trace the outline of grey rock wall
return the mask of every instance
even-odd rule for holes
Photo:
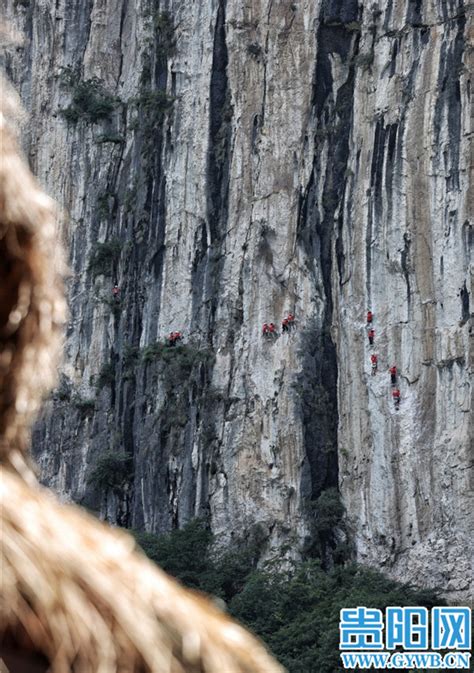
[[[31,116],[23,137],[32,168],[65,210],[63,233],[70,247],[70,316],[63,379],[35,432],[34,445],[44,479],[65,498],[79,501],[114,522],[158,532],[182,525],[193,516],[208,516],[219,541],[259,533],[265,558],[277,548],[297,557],[308,541],[312,524],[307,504],[338,483],[346,509],[346,524],[356,558],[398,578],[441,587],[456,598],[472,592],[473,524],[472,339],[472,181],[470,75],[472,68],[472,11],[461,2],[390,0],[386,2],[257,0],[248,4],[226,0],[185,2],[6,0],[6,15],[25,36],[24,45],[7,50],[5,64]],[[99,488],[90,481],[99,460],[110,453],[131,457],[112,486]],[[270,343],[260,336],[263,321],[279,321],[288,310],[297,316],[297,330]],[[373,310],[380,373],[372,378],[364,314]],[[174,329],[184,332],[186,346],[171,353],[154,344]],[[400,372],[401,407],[395,412],[387,368],[395,362]],[[120,301],[112,298],[113,283],[120,285]]]

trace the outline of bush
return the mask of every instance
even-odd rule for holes
[[[121,242],[116,239],[112,239],[112,240],[96,244],[91,253],[88,268],[92,273],[94,278],[100,275],[105,275],[110,273],[120,257],[122,246]]]
[[[70,380],[63,374],[60,377],[57,388],[54,389],[51,394],[51,398],[55,401],[66,402],[70,402],[72,396],[73,388]]]
[[[113,297],[101,296],[99,299],[101,303],[102,303],[109,307],[112,314],[117,317],[121,314],[122,310],[122,299],[119,297]]]
[[[181,345],[170,346],[165,342],[155,342],[145,347],[142,351],[142,358],[143,362],[147,363],[155,361],[160,361],[166,365],[173,365],[174,373],[178,373],[178,378],[181,380],[190,374],[191,370],[195,364],[210,362],[213,357],[212,351],[200,349],[195,346],[186,344]]]
[[[115,368],[113,362],[103,364],[99,372],[96,382],[96,386],[97,390],[101,390],[105,386],[112,385],[115,381]]]
[[[95,408],[95,400],[91,398],[87,399],[78,397],[73,400],[74,405],[80,412],[84,414],[88,414],[93,412]]]
[[[138,347],[131,346],[130,344],[126,344],[124,348],[123,357],[123,369],[128,370],[134,368],[139,358],[139,351]]]
[[[110,143],[115,144],[125,144],[125,137],[118,133],[106,133],[100,135],[95,139],[98,144]]]
[[[161,359],[167,361],[168,357],[171,353],[172,348],[166,344],[162,342],[155,342],[143,348],[141,352],[141,358],[144,363],[149,363]]]
[[[95,77],[87,80],[77,81],[75,73],[73,69],[69,68],[64,70],[61,76],[63,82],[72,89],[72,99],[71,104],[66,108],[59,111],[69,124],[76,123],[82,119],[89,123],[96,123],[110,118],[119,100],[111,94],[103,87],[103,83],[99,78]]]
[[[351,21],[345,24],[344,25],[345,29],[349,31],[350,32],[356,32],[360,33],[361,31],[361,23],[358,21]]]
[[[133,532],[136,540],[148,557],[157,563],[166,571],[188,586],[196,589],[205,590],[209,584],[208,574],[211,570],[210,553],[210,547],[212,540],[212,533],[201,520],[195,519],[182,528],[167,535],[158,536],[151,534],[139,532]]]
[[[137,117],[133,124],[133,128],[141,131],[145,141],[143,151],[148,154],[151,150],[153,141],[158,133],[167,112],[173,106],[174,98],[170,96],[163,90],[153,90],[143,87],[137,96],[132,101],[137,111]]]
[[[172,18],[170,13],[166,11],[153,11],[151,14],[153,32],[155,36],[155,42],[157,54],[158,56],[169,57],[175,52],[175,39],[174,37],[175,29]]]
[[[88,484],[98,489],[102,489],[106,491],[111,491],[118,495],[122,494],[125,487],[132,477],[132,460],[130,455],[123,452],[114,452],[109,450],[99,458],[88,479]]]
[[[229,600],[244,587],[247,578],[255,568],[257,554],[255,544],[244,544],[238,549],[224,552],[216,556],[212,552],[213,536],[205,522],[199,519],[193,519],[182,528],[165,535],[158,536],[154,534],[132,531],[138,543],[149,558],[156,562],[167,572],[188,586]]]
[[[324,534],[329,533],[339,526],[344,512],[344,507],[340,499],[340,495],[336,487],[325,489],[316,501],[311,504],[314,520],[314,526],[315,532]]]

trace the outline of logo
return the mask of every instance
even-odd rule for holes
[[[384,615],[380,609],[359,607],[340,610],[340,642],[341,660],[345,669],[421,669],[438,668],[459,670],[469,669],[471,656],[471,638],[472,618],[471,609],[466,607],[435,607],[430,611],[424,607],[387,607]]]

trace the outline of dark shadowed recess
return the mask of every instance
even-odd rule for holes
[[[209,140],[207,162],[207,210],[206,221],[202,222],[195,241],[195,256],[193,264],[193,328],[198,327],[207,331],[208,339],[211,345],[216,311],[220,296],[220,277],[224,258],[223,245],[226,234],[228,215],[229,173],[230,175],[232,120],[233,112],[227,72],[228,58],[225,23],[226,0],[219,0],[214,33],[213,58],[210,85]]]
[[[353,29],[360,15],[356,0],[328,0],[322,7],[317,35],[316,67],[312,98],[313,120],[316,148],[310,180],[300,200],[298,231],[299,245],[303,248],[315,274],[315,288],[324,298],[324,310],[321,320],[314,320],[302,335],[303,372],[295,384],[301,404],[307,465],[302,478],[302,495],[313,504],[324,491],[338,485],[337,443],[337,369],[336,350],[330,331],[333,314],[333,300],[332,273],[334,256],[337,263],[340,279],[344,273],[345,257],[342,240],[343,212],[339,206],[344,201],[347,163],[349,154],[349,136],[352,113],[354,81],[353,58],[358,49],[359,33]],[[330,58],[332,54],[338,54],[342,61],[349,64],[348,78],[339,88],[335,91]],[[320,160],[322,143],[327,146],[327,163],[323,166]],[[322,191],[322,217],[317,195]],[[326,536],[325,545],[330,547],[334,541]],[[326,557],[326,550],[322,549],[321,558]]]

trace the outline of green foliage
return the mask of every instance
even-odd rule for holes
[[[115,199],[115,194],[109,191],[107,191],[97,196],[97,211],[101,220],[105,220],[108,216],[110,212],[110,206],[111,200]]]
[[[159,132],[161,126],[167,112],[172,106],[174,98],[170,96],[163,90],[152,90],[143,86],[138,94],[132,101],[137,111],[137,116],[132,125],[136,130],[140,130],[144,139],[144,143],[143,152],[146,154],[151,152],[154,140]]]
[[[96,244],[92,251],[90,258],[88,267],[95,279],[96,276],[109,274],[113,269],[113,267],[120,257],[122,246],[121,242],[116,239],[112,239],[112,240]]]
[[[252,56],[259,57],[262,52],[262,47],[257,43],[251,43],[247,45],[247,50]]]
[[[336,487],[332,487],[323,491],[317,500],[310,505],[313,512],[315,532],[324,534],[331,532],[335,527],[339,526],[344,512],[344,507],[340,499],[340,495]]]
[[[143,362],[147,363],[155,361],[160,361],[171,369],[176,378],[172,379],[177,383],[182,382],[190,375],[192,369],[195,365],[212,361],[213,355],[211,351],[204,349],[200,349],[192,344],[181,344],[173,346],[169,346],[166,342],[155,342],[145,347],[142,351],[142,358]]]
[[[336,529],[344,529],[343,523],[344,507],[340,499],[340,495],[336,487],[331,487],[324,490],[316,500],[309,503],[309,514],[311,529],[311,539],[305,551],[308,556],[325,559],[329,550],[332,558],[338,562],[343,562],[349,557],[349,548],[347,543],[337,541],[335,534]]]
[[[181,529],[161,537],[144,533],[133,533],[145,553],[168,572],[190,587],[224,598],[231,614],[260,636],[290,673],[312,673],[319,671],[334,673],[340,671],[339,649],[339,613],[342,608],[364,606],[382,609],[390,605],[408,606],[415,605],[430,607],[444,603],[434,591],[421,590],[389,580],[380,573],[354,565],[337,567],[326,573],[317,561],[307,561],[286,571],[278,570],[275,565],[256,570],[256,562],[261,541],[257,533],[247,544],[242,541],[231,550],[217,554],[212,553],[213,537],[203,522],[194,520]],[[335,510],[333,501],[330,505],[319,503],[321,509]],[[325,500],[334,501],[334,494],[327,494]]]
[[[115,370],[113,362],[109,362],[103,364],[99,372],[96,382],[96,386],[97,390],[101,390],[105,386],[113,385],[115,378]]]
[[[212,553],[213,535],[202,520],[194,519],[182,528],[163,536],[133,531],[136,540],[148,557],[157,563],[167,572],[188,586],[228,600],[243,589],[247,579],[256,567],[257,547],[255,537],[250,543],[244,544],[231,552],[226,551],[216,555]]]
[[[117,317],[121,314],[122,310],[122,301],[120,297],[108,296],[100,296],[100,302],[108,306],[113,315]]]
[[[373,571],[354,566],[344,568],[338,567],[330,572],[324,572],[316,561],[308,561],[289,573],[270,573],[263,571],[254,574],[239,595],[234,598],[230,605],[230,612],[260,635],[281,662],[292,673],[312,673],[316,671],[335,672],[340,670],[338,644],[339,636],[338,629],[340,609],[362,605],[383,609],[389,605],[425,605],[430,607],[441,600],[431,592],[417,591],[408,586],[396,583]]]
[[[53,399],[63,402],[69,402],[71,397],[71,393],[69,389],[61,385],[58,389],[53,392]]]
[[[170,534],[161,536],[139,532],[134,532],[135,538],[149,558],[156,562],[166,571],[188,586],[197,589],[206,590],[211,580],[209,573],[211,572],[210,547],[212,540],[212,534],[202,521],[196,519],[187,524],[184,528],[174,531]]]
[[[374,61],[374,56],[372,52],[365,53],[361,53],[356,56],[353,61],[355,66],[365,68],[369,67]]]
[[[231,134],[231,124],[233,116],[233,107],[231,101],[230,89],[226,89],[225,98],[221,114],[221,123],[215,138],[214,147],[214,157],[217,164],[221,165],[226,161],[227,157],[230,134]]]
[[[63,87],[70,90],[74,88],[78,82],[80,78],[80,72],[78,67],[70,66],[61,67],[58,78],[60,83]]]
[[[167,363],[172,354],[171,352],[174,348],[173,349],[166,344],[162,342],[155,342],[150,344],[142,349],[141,354],[142,361],[145,363],[149,363],[157,360],[162,359]]]
[[[123,366],[124,370],[129,371],[134,369],[139,359],[139,354],[140,352],[138,347],[131,346],[130,344],[126,344],[124,348],[123,359]]]
[[[112,492],[118,495],[122,494],[126,485],[130,480],[132,476],[132,460],[129,454],[122,452],[114,452],[110,450],[100,456],[90,474],[88,480],[88,484],[98,489]]]
[[[110,143],[115,144],[125,144],[125,137],[118,133],[110,132],[112,133],[105,133],[100,135],[95,139],[98,144]]]
[[[361,23],[358,21],[352,21],[345,24],[344,25],[346,29],[350,32],[361,32]]]
[[[104,88],[103,83],[97,76],[87,80],[78,81],[75,71],[71,68],[65,68],[61,75],[61,81],[71,89],[72,97],[71,104],[60,112],[69,124],[74,124],[82,119],[89,123],[96,123],[110,118],[119,100],[111,94]]]
[[[167,57],[171,56],[175,50],[175,36],[174,38],[175,29],[172,18],[170,13],[166,11],[161,11],[153,10],[150,15],[152,23],[152,27],[156,52],[158,56]]]
[[[93,412],[95,408],[95,400],[91,398],[86,398],[76,397],[73,401],[75,407],[82,413],[86,415]]]

